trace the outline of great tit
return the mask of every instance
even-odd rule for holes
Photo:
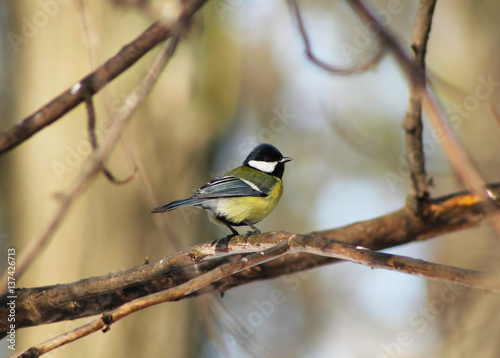
[[[189,198],[172,202],[153,209],[150,213],[161,213],[185,206],[191,206],[200,207],[208,211],[209,216],[215,223],[225,225],[230,229],[232,234],[223,239],[214,241],[218,242],[216,247],[226,247],[229,239],[239,234],[233,226],[248,226],[254,230],[246,233],[245,238],[252,234],[261,232],[255,225],[269,215],[278,203],[282,195],[283,189],[282,179],[286,163],[293,159],[289,157],[284,157],[278,149],[270,144],[263,143],[255,147],[246,158],[242,166],[238,167],[211,181],[200,188]]]

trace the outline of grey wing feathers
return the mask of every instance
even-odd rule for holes
[[[263,197],[267,196],[268,190],[257,190],[244,181],[236,177],[229,176],[227,177],[218,178],[206,184],[193,194],[193,198],[201,197],[206,198],[233,197],[250,196]]]
[[[227,177],[217,178],[203,186],[193,194],[190,198],[174,201],[156,208],[151,211],[153,213],[159,213],[169,211],[184,206],[195,206],[200,205],[210,200],[226,197],[239,197],[246,196],[263,197],[267,196],[269,190],[257,190],[253,188],[248,184],[239,178],[229,176]]]

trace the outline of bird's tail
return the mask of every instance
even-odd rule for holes
[[[187,198],[189,199],[184,199],[171,202],[158,207],[153,209],[150,213],[160,213],[169,211],[185,206],[195,206],[200,204],[207,200],[206,199],[196,198]]]

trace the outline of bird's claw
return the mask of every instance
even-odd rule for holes
[[[256,227],[254,231],[247,231],[247,232],[244,236],[243,238],[246,243],[249,236],[250,237],[252,235],[256,234],[260,234],[261,232]]]
[[[238,235],[232,234],[230,234],[225,237],[218,239],[214,240],[211,244],[212,246],[215,245],[215,251],[223,252],[227,252],[228,250],[228,244],[231,238],[232,238]]]

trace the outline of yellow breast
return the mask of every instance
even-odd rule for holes
[[[229,221],[237,225],[246,221],[252,224],[255,224],[259,222],[269,215],[274,209],[278,203],[282,195],[283,189],[283,185],[281,180],[276,178],[277,181],[273,188],[266,197],[240,197],[221,199],[220,205],[218,205],[221,214]],[[217,222],[219,221],[215,218],[212,218]]]

